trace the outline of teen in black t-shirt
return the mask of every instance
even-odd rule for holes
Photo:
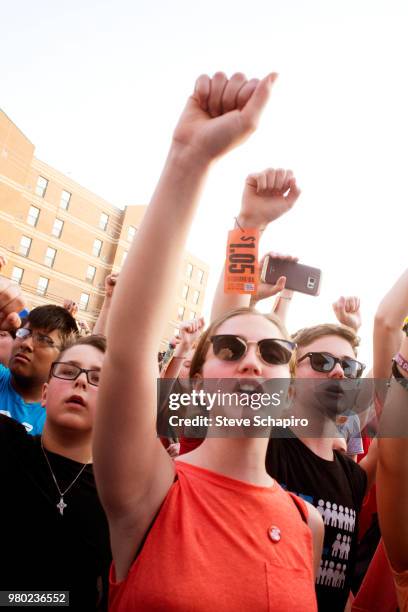
[[[28,435],[23,426],[8,417],[0,415],[0,487],[3,492],[0,507],[1,540],[0,553],[0,590],[25,590],[70,591],[70,610],[102,610],[107,608],[107,580],[111,558],[108,525],[97,495],[91,462],[91,441],[100,371],[106,343],[102,337],[90,336],[80,340],[60,355],[58,363],[53,365],[49,382],[45,385],[43,402],[47,409],[47,417],[42,438]]]
[[[347,603],[354,567],[358,533],[358,517],[367,488],[367,476],[365,471],[351,459],[333,448],[333,427],[336,417],[336,409],[341,408],[345,396],[342,391],[344,378],[359,378],[364,367],[355,359],[355,350],[358,340],[352,329],[336,325],[322,325],[312,328],[305,328],[293,337],[298,346],[293,410],[299,418],[307,416],[319,430],[319,437],[313,438],[302,437],[299,429],[289,438],[274,430],[269,443],[266,458],[266,467],[269,474],[290,491],[294,492],[314,505],[322,516],[325,526],[325,535],[320,566],[316,579],[316,590],[320,612],[343,612]]]
[[[315,506],[322,516],[325,526],[325,533],[322,556],[316,580],[316,589],[320,611],[343,612],[348,598],[354,565],[357,542],[357,519],[366,490],[367,479],[364,471],[352,460],[339,451],[334,451],[334,456],[332,461],[321,458],[296,437],[290,438],[271,439],[268,448],[266,462],[267,471],[283,486],[301,497]]]

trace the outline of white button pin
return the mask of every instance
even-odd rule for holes
[[[270,539],[274,542],[279,542],[281,538],[281,533],[280,529],[276,526],[271,526],[268,532],[269,534]]]

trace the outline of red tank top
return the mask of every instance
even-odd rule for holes
[[[312,564],[312,535],[293,500],[276,482],[270,487],[260,487],[176,460],[177,478],[170,490],[148,535],[140,553],[132,565],[126,579],[116,583],[113,565],[110,577],[110,612],[148,612],[152,611],[181,612],[264,612],[317,611]],[[297,498],[297,503],[307,517],[306,505]]]

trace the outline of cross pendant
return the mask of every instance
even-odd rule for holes
[[[57,505],[56,505],[59,510],[60,514],[63,515],[64,510],[67,506],[67,504],[65,504],[62,495],[59,502]]]

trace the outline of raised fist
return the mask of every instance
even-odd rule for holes
[[[218,72],[211,78],[204,74],[197,79],[193,95],[189,98],[175,130],[173,137],[173,142],[187,151],[201,162],[210,162],[246,140],[256,128],[262,111],[268,100],[272,84],[277,79],[277,74],[273,73],[261,80],[253,79],[248,81],[243,73],[236,73],[229,80],[223,72]]]
[[[20,286],[3,277],[0,277],[0,329],[8,331],[9,330],[16,329],[21,325],[21,321],[18,315],[19,312],[25,308],[25,304]]]
[[[204,318],[200,316],[200,318],[182,322],[179,328],[181,349],[186,352],[190,350],[193,346],[200,336],[204,327]]]
[[[105,287],[105,296],[109,298],[111,298],[113,294],[117,281],[118,277],[118,273],[112,273],[105,277],[104,285]]]
[[[264,229],[268,224],[281,216],[291,209],[300,195],[300,191],[296,184],[296,180],[291,170],[277,169],[267,169],[260,173],[252,174],[247,177],[242,199],[241,210],[239,216],[239,223],[245,225]]]
[[[356,296],[345,297],[341,296],[332,306],[338,321],[342,324],[352,328],[356,331],[361,327],[362,322],[360,310],[360,299]]]

